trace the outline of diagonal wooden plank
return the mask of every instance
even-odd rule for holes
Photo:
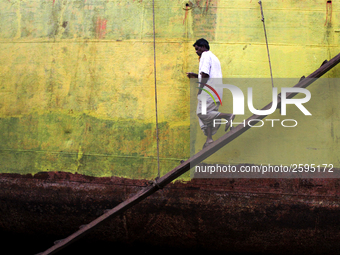
[[[251,120],[253,125],[260,120],[264,119],[267,115],[253,115],[245,121],[246,125],[239,125],[205,148],[157,180],[151,185],[144,188],[139,192],[130,198],[126,200],[88,224],[87,225],[83,225],[81,229],[55,244],[47,250],[38,255],[43,255],[54,254],[61,250],[70,244],[79,239],[106,221],[124,212],[136,204],[143,200],[168,184],[189,170],[220,149],[251,128],[248,124]],[[340,62],[340,54],[339,54],[326,63],[324,62],[322,66],[314,72],[294,86],[297,88],[305,88],[311,84],[335,66]],[[293,97],[298,93],[288,93],[285,98],[291,98]],[[271,108],[272,102],[261,109],[263,110],[267,110]],[[279,95],[278,99],[278,103],[282,102]]]

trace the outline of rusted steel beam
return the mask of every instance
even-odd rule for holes
[[[205,148],[166,174],[160,178],[155,180],[151,185],[146,187],[136,194],[118,205],[90,223],[82,226],[79,230],[66,238],[58,241],[56,244],[44,252],[38,254],[43,255],[54,254],[61,250],[70,244],[79,239],[94,229],[108,220],[122,213],[154,193],[168,184],[211,155],[251,128],[248,124],[250,120],[253,124],[265,118],[267,115],[253,115],[245,121],[246,125],[239,125]],[[311,84],[331,69],[340,62],[340,54],[339,54],[326,63],[324,62],[322,66],[314,72],[294,86],[297,88],[305,88]],[[298,93],[288,93],[285,98],[291,98],[293,97]],[[272,102],[266,106],[261,110],[267,110],[271,108]],[[278,105],[281,101],[281,97],[278,95]]]

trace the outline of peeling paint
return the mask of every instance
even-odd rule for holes
[[[106,29],[107,20],[105,19],[101,19],[99,16],[96,23],[96,38],[101,39],[103,39],[105,37]]]

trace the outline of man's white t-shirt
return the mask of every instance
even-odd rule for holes
[[[198,78],[200,82],[202,77],[201,72],[205,73],[209,75],[209,78],[207,84],[214,88],[219,95],[222,101],[223,88],[217,88],[213,85],[216,84],[222,84],[222,74],[220,62],[218,58],[210,51],[206,51],[201,54],[201,56],[199,64],[199,71]],[[218,98],[214,92],[210,90],[207,86],[203,87],[203,88],[207,90],[213,95],[216,102],[219,102]],[[206,94],[207,98],[211,97],[204,91],[201,92]]]

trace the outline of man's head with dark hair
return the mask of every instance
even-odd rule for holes
[[[205,39],[203,38],[199,39],[193,44],[194,48],[196,45],[200,47],[204,47],[208,50],[210,50],[209,42]]]
[[[194,46],[197,54],[197,55],[201,56],[201,54],[205,51],[209,51],[210,49],[209,42],[203,38],[199,39],[193,44],[193,48]]]

